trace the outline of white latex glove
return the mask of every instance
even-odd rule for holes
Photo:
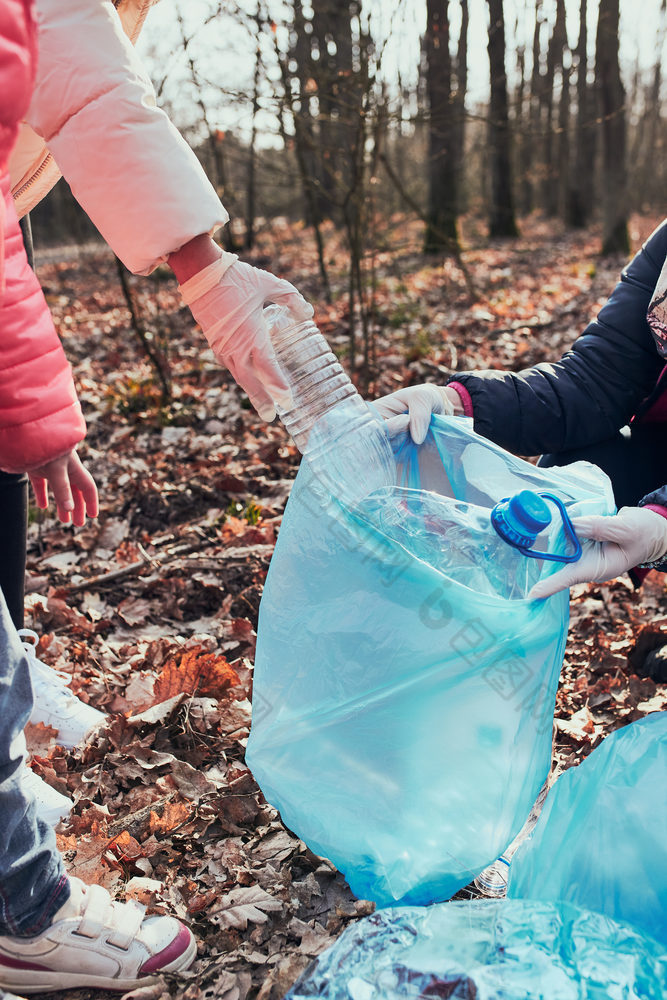
[[[432,413],[450,415],[454,413],[454,402],[449,394],[456,391],[430,384],[425,384],[417,386],[404,388],[379,399],[373,404],[380,416],[386,420],[386,430],[391,439],[408,429],[415,444],[422,444],[427,434]]]
[[[216,357],[231,373],[236,381],[246,392],[252,404],[264,420],[274,419],[276,402],[288,409],[291,402],[291,392],[279,368],[263,316],[263,308],[268,302],[285,305],[299,322],[313,316],[313,309],[290,282],[238,260],[235,255],[223,253],[221,257],[179,286],[183,298],[203,332]]]
[[[638,507],[624,507],[615,515],[602,516],[592,515],[573,518],[572,525],[580,539],[594,539],[597,544],[587,546],[580,559],[535,585],[528,594],[529,599],[544,598],[577,583],[610,580],[641,564],[654,562],[667,554],[667,519],[654,511]]]

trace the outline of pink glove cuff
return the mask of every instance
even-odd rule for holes
[[[653,569],[660,568],[667,560],[667,554],[650,563],[645,563],[633,568],[631,572],[637,580],[638,586],[642,583],[646,575]],[[646,504],[641,508],[652,511],[667,519],[667,508],[658,505],[650,504]]]
[[[184,303],[190,306],[219,283],[226,272],[238,259],[237,255],[222,250],[219,259],[208,265],[185,282],[179,287]]]
[[[464,415],[471,418],[473,417],[473,406],[470,394],[463,384],[455,381],[447,383],[447,388],[453,388],[460,397]]]
[[[658,514],[667,519],[667,508],[657,505],[651,504],[643,505],[643,509],[650,510]]]

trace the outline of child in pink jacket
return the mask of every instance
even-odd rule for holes
[[[39,58],[33,97],[23,111],[19,138],[10,158],[12,190],[19,217],[30,210],[63,174],[75,195],[107,242],[132,272],[147,275],[162,262],[168,262],[181,284],[183,296],[217,357],[228,368],[263,417],[271,419],[274,414],[273,400],[285,395],[286,387],[276,363],[262,314],[265,301],[284,301],[299,318],[313,313],[291,284],[223,252],[211,236],[229,217],[194,154],[156,102],[152,86],[132,46],[153,0],[34,0],[38,19]],[[24,478],[0,471],[0,545],[6,552],[5,564],[0,566],[0,585],[16,627],[23,630],[27,488]],[[58,730],[60,740],[70,746],[80,741],[90,727],[89,713],[59,686],[55,675],[36,658],[34,648],[26,643],[37,688],[34,721],[44,721]]]
[[[31,709],[32,698],[28,660],[0,592],[0,988],[29,992],[87,986],[125,991],[152,981],[156,974],[187,968],[197,949],[191,931],[170,916],[145,917],[144,908],[135,903],[119,904],[101,886],[88,886],[65,873],[52,829],[38,817],[28,781],[23,730]],[[75,452],[86,431],[69,368],[38,283],[28,266],[10,193],[6,165],[20,117],[27,107],[34,75],[36,52],[36,32],[30,0],[0,0],[0,396],[0,468],[14,472],[28,471],[40,505],[46,504],[48,487],[54,492],[60,519],[80,524],[98,511],[96,486]]]
[[[5,54],[0,65],[0,282],[2,329],[2,352],[0,358],[0,469],[12,472],[29,471],[39,506],[46,506],[47,485],[53,489],[60,519],[82,525],[86,514],[97,516],[97,496],[94,482],[76,454],[76,445],[85,437],[85,425],[74,387],[71,372],[38,282],[28,264],[10,190],[7,162],[18,131],[18,117],[27,107],[34,64],[34,37],[25,37],[26,46],[11,45],[5,33]],[[3,4],[0,10],[3,30],[7,33],[15,26],[12,7],[28,5]]]
[[[96,516],[98,499],[94,481],[79,459],[75,448],[85,435],[85,425],[67,361],[37,279],[28,264],[11,193],[7,165],[18,131],[20,118],[27,112],[35,66],[35,35],[25,35],[26,46],[10,45],[10,32],[20,24],[13,15],[13,5],[0,5],[5,33],[4,57],[0,66],[0,318],[2,337],[0,355],[0,499],[0,589],[29,657],[34,703],[31,722],[42,722],[60,731],[59,740],[69,747],[103,720],[103,714],[75,697],[60,677],[35,656],[36,634],[23,629],[23,585],[25,565],[27,510],[27,477],[31,480],[38,506],[46,508],[48,488],[54,493],[59,519],[82,526],[86,515]],[[73,804],[30,771],[27,776],[42,816],[55,823]]]

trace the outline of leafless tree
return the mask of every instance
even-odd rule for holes
[[[509,121],[507,80],[505,64],[505,38],[504,17],[502,0],[487,0],[490,17],[488,33],[488,49],[490,69],[489,146],[490,166],[490,189],[489,232],[492,237],[516,237],[518,233],[515,217],[511,159],[511,141]]]
[[[438,252],[458,247],[457,216],[459,212],[458,195],[459,163],[457,141],[461,141],[462,135],[457,127],[461,101],[456,95],[450,49],[449,16],[449,0],[427,0],[427,23],[425,39],[426,69],[426,80],[429,104],[428,191],[427,227],[424,246],[425,252]]]
[[[567,90],[565,86],[565,75],[563,71],[565,49],[567,40],[565,22],[565,0],[556,0],[556,19],[547,49],[546,70],[542,83],[544,143],[544,169],[542,205],[547,215],[556,216],[559,205],[559,176],[558,169],[561,158],[555,148],[557,132],[554,112],[556,79],[560,79],[563,93],[567,101]],[[564,118],[562,103],[558,118]]]
[[[609,254],[619,252],[628,253],[630,248],[627,223],[628,210],[627,189],[625,92],[620,73],[619,58],[619,0],[600,0],[596,44],[596,80],[602,124],[602,172],[601,176],[603,219],[602,254]]]
[[[574,132],[574,146],[573,167],[570,176],[569,194],[566,217],[569,224],[575,227],[584,227],[589,222],[593,210],[595,167],[598,130],[594,91],[587,79],[588,67],[587,48],[588,44],[587,25],[587,17],[588,11],[587,0],[580,0],[579,36],[576,51],[576,65],[577,81],[576,85],[577,103],[576,122]]]

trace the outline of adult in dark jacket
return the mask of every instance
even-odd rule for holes
[[[599,540],[582,558],[536,586],[530,596],[543,597],[577,582],[610,579],[641,565],[667,571],[667,220],[658,227],[624,271],[609,300],[559,362],[540,364],[521,372],[487,371],[455,374],[445,387],[427,385],[404,388],[378,401],[377,406],[394,434],[408,429],[416,442],[424,440],[432,412],[472,416],[476,431],[510,451],[525,455],[542,454],[541,465],[562,465],[582,459],[598,464],[610,477],[619,511],[615,516],[579,518],[574,523],[580,536]]]

